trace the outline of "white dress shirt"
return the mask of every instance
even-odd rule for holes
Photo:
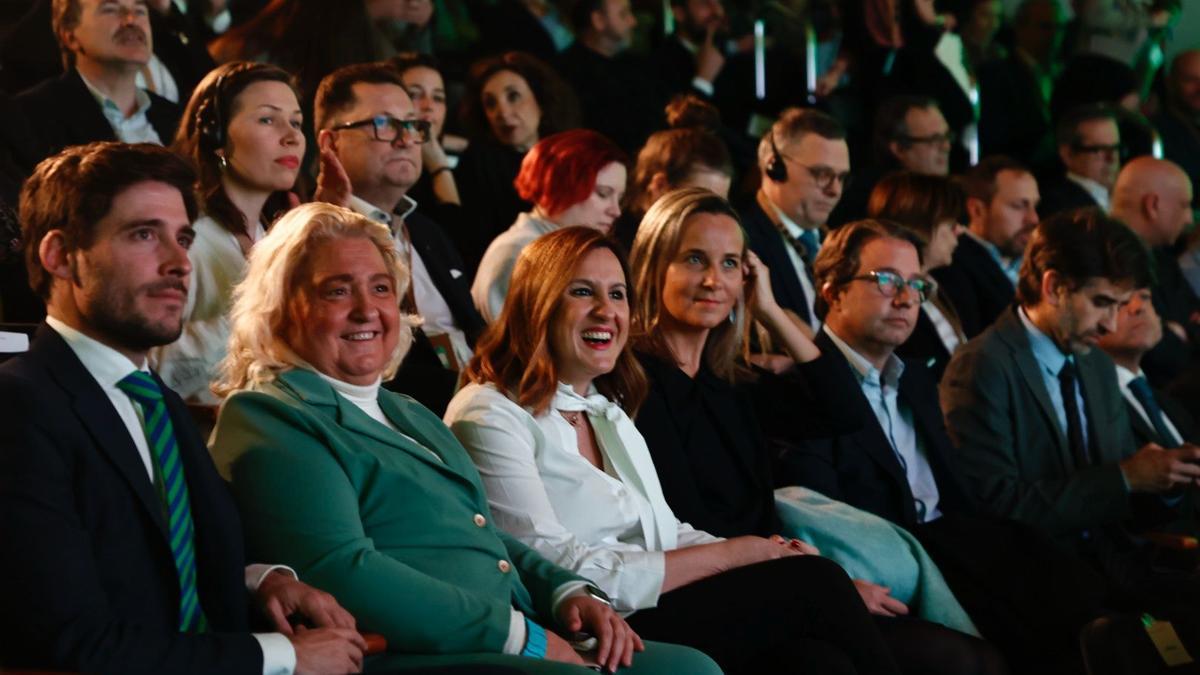
[[[1108,189],[1094,180],[1069,172],[1066,175],[1067,179],[1075,183],[1084,189],[1106,213],[1110,210],[1110,194]]]
[[[650,454],[640,433],[620,407],[597,393],[583,398],[561,382],[548,410],[537,417],[489,385],[470,384],[459,391],[450,403],[444,420],[467,449],[481,474],[496,524],[551,561],[593,581],[609,595],[614,608],[623,613],[656,606],[665,576],[665,551],[722,540],[677,520],[665,501]],[[558,410],[585,411],[591,424],[604,462],[604,471],[597,468],[580,454],[575,430]]]
[[[145,434],[140,407],[116,384],[135,370],[147,371],[145,365],[134,364],[129,358],[112,348],[80,332],[52,316],[46,319],[47,324],[60,335],[88,372],[98,383],[109,399],[131,438],[147,471],[147,480],[154,481],[153,461]],[[259,642],[263,655],[263,675],[292,675],[296,665],[295,650],[288,638],[279,633],[254,633],[253,637]],[[294,571],[282,565],[248,565],[245,570],[245,583],[250,592],[255,592],[268,573],[281,568],[295,576]]]
[[[804,291],[810,319],[809,323],[814,330],[818,330],[822,326],[815,310],[815,289],[807,271],[805,263],[803,259],[795,248],[781,232],[779,236],[790,259]],[[782,224],[794,239],[800,239],[806,229],[797,224],[773,203],[767,200]],[[820,232],[815,232],[817,242],[821,241]],[[814,259],[819,251],[813,251],[812,255]],[[813,230],[818,228],[807,228]]]
[[[498,318],[502,310],[518,255],[530,243],[539,237],[560,228],[556,223],[537,217],[528,211],[518,215],[514,224],[491,242],[482,258],[471,289],[472,298],[478,310],[486,322],[490,324]]]
[[[912,410],[899,404],[898,386],[904,367],[903,361],[893,354],[889,356],[882,373],[827,326],[823,329],[848,361],[870,405],[904,472],[912,493],[918,522],[932,522],[942,515],[938,507],[940,495],[923,440],[916,430]]]
[[[1145,423],[1153,430],[1154,426],[1143,406],[1133,393],[1129,385],[1134,379],[1142,375],[1142,373],[1135,373],[1120,365],[1115,365],[1116,371],[1120,389],[1126,402],[1130,404]],[[1176,446],[1183,444],[1182,436],[1164,410],[1162,416],[1167,429],[1174,436],[1173,441]]]
[[[188,253],[192,268],[183,331],[179,339],[173,343],[153,349],[150,354],[151,365],[167,385],[187,401],[213,407],[221,402],[208,388],[218,374],[218,366],[225,355],[230,330],[229,317],[233,287],[243,279],[248,264],[235,235],[208,216],[202,216],[194,223],[195,239]],[[266,235],[262,223],[255,223],[252,234],[254,243]]]
[[[423,320],[420,329],[430,336],[447,335],[459,364],[466,365],[473,353],[462,330],[457,325],[450,307],[435,285],[419,252],[405,236],[400,224],[406,216],[416,209],[417,203],[406,195],[402,202],[406,207],[403,213],[393,215],[352,194],[348,206],[360,214],[389,226],[398,250],[403,258],[411,261],[411,279],[414,301]]]
[[[117,139],[126,143],[138,143],[143,142],[164,145],[145,113],[153,103],[143,88],[137,86],[135,97],[137,108],[132,114],[126,115],[114,101],[97,89],[81,72],[76,71],[100,107],[102,113],[112,128]]]

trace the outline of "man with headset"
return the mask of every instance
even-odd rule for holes
[[[837,120],[816,110],[792,108],[784,111],[763,137],[758,147],[758,166],[761,173],[761,186],[754,201],[744,206],[741,212],[750,247],[770,270],[772,289],[781,306],[795,314],[803,325],[815,330],[820,324],[814,310],[816,294],[812,279],[812,263],[820,248],[822,228],[841,197],[849,175],[850,161],[845,131]]]

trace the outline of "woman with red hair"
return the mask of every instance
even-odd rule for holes
[[[625,153],[608,139],[595,131],[578,129],[551,135],[537,142],[522,161],[520,171],[514,183],[521,198],[534,204],[532,211],[519,214],[514,224],[487,247],[470,292],[482,316],[490,323],[498,317],[508,290],[510,277],[518,255],[530,242],[547,233],[569,226],[586,226],[607,234],[621,212],[620,205],[625,192],[627,175]]]

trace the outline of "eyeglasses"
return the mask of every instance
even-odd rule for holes
[[[924,277],[916,277],[906,280],[898,273],[885,270],[873,270],[864,275],[853,277],[849,280],[873,281],[884,296],[889,298],[898,296],[902,288],[907,288],[916,294],[922,304],[930,299],[936,291],[937,285],[934,280]]]
[[[1080,154],[1103,154],[1113,156],[1118,155],[1122,147],[1120,144],[1104,145],[1080,145],[1072,145],[1073,152]]]
[[[851,177],[850,171],[837,172],[829,167],[821,165],[812,166],[806,165],[800,165],[809,173],[817,187],[823,190],[830,189],[835,179],[844,190]]]
[[[431,121],[416,119],[399,119],[386,115],[377,115],[367,119],[335,125],[332,129],[339,130],[363,127],[368,127],[372,129],[375,140],[391,143],[402,137],[404,142],[418,144],[429,142],[431,135]]]
[[[898,139],[909,144],[930,144],[934,145],[951,144],[955,141],[957,137],[955,131],[948,131],[941,134],[933,134],[919,137],[907,136],[902,136]]]

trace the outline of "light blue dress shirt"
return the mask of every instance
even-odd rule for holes
[[[968,230],[966,234],[972,238],[982,246],[990,255],[1015,288],[1018,283],[1020,269],[1022,261],[1022,256],[1016,256],[1012,258],[1007,258],[1001,254],[998,248],[992,243]]]
[[[923,523],[935,520],[941,516],[938,506],[939,493],[923,440],[916,430],[911,409],[906,405],[900,405],[898,398],[898,384],[904,369],[904,362],[892,353],[881,371],[847,344],[826,325],[823,329],[849,362],[872,409],[904,472],[914,498],[914,505],[918,521]]]
[[[1027,332],[1034,357],[1056,415],[1060,431],[1067,437],[1067,416],[1058,375],[1069,358],[1073,361],[1073,356],[1065,355],[1054,341],[1033,324],[1023,308],[1018,308],[1018,314]],[[1089,447],[1089,424],[1081,386],[1077,376],[1074,403],[1079,411],[1085,448]]]

